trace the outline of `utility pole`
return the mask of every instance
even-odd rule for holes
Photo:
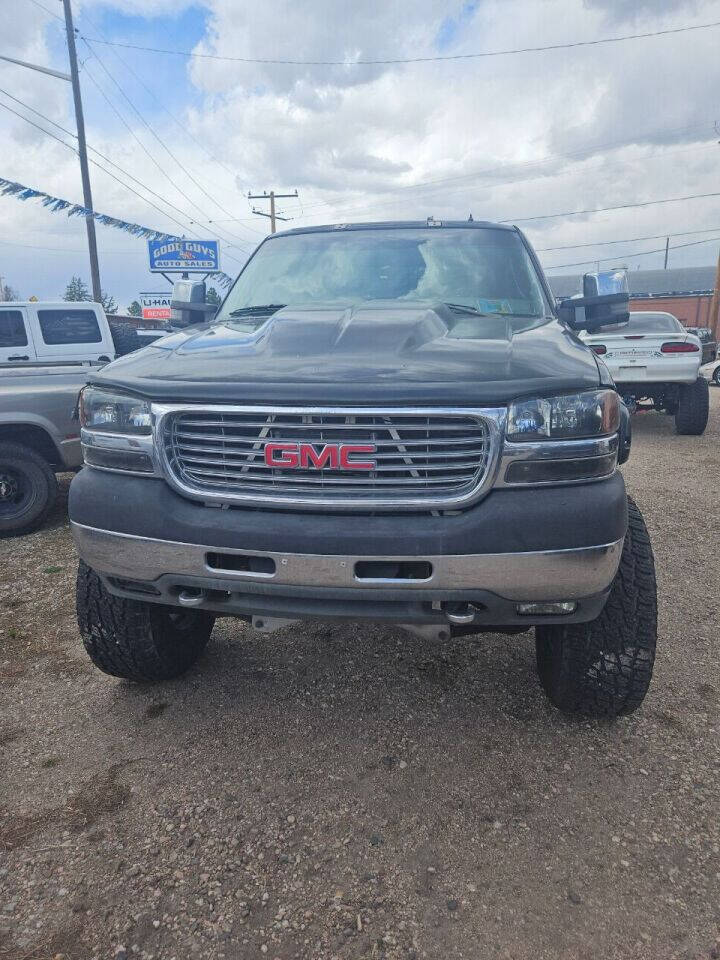
[[[664,262],[664,268],[666,271],[668,266],[669,244],[669,237],[667,237],[666,242]]]
[[[75,37],[70,0],[63,0],[68,47],[77,131],[78,151],[80,163],[84,206],[90,210],[94,210],[90,182],[85,135],[84,120],[78,70]],[[94,300],[100,302],[102,297],[100,279],[94,217],[85,217],[86,223],[91,279]]]
[[[277,194],[272,190],[268,195],[267,191],[255,195],[248,193],[248,199],[270,200],[270,213],[256,209],[253,205],[252,214],[268,217],[271,222],[271,235],[276,233],[276,220],[288,221],[293,218],[280,216],[276,213],[275,200],[280,199],[291,198],[295,199],[299,197],[297,190],[291,194]]]

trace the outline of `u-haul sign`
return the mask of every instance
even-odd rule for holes
[[[159,293],[148,292],[139,294],[139,300],[142,310],[142,318],[148,320],[170,320],[171,316],[171,292],[163,292]]]

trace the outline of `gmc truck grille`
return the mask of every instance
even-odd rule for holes
[[[492,423],[479,412],[340,409],[216,408],[169,409],[160,419],[160,444],[169,479],[181,492],[199,499],[299,507],[322,505],[369,510],[399,506],[442,508],[475,498],[487,479],[493,458]]]

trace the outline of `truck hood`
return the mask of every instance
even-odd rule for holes
[[[356,403],[475,404],[503,403],[517,396],[594,388],[600,381],[594,354],[554,318],[540,323],[498,316],[480,317],[453,311],[441,303],[392,301],[370,301],[349,308],[333,304],[281,309],[264,322],[240,319],[189,328],[110,364],[91,379],[99,385],[112,385],[160,401],[345,404]]]

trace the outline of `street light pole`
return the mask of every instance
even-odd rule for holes
[[[94,211],[90,182],[87,154],[83,111],[77,62],[77,56],[71,6],[70,0],[63,0],[68,47],[77,131],[78,149],[80,163],[84,205],[88,210]],[[94,217],[85,217],[86,223],[93,299],[99,303],[102,298]]]

